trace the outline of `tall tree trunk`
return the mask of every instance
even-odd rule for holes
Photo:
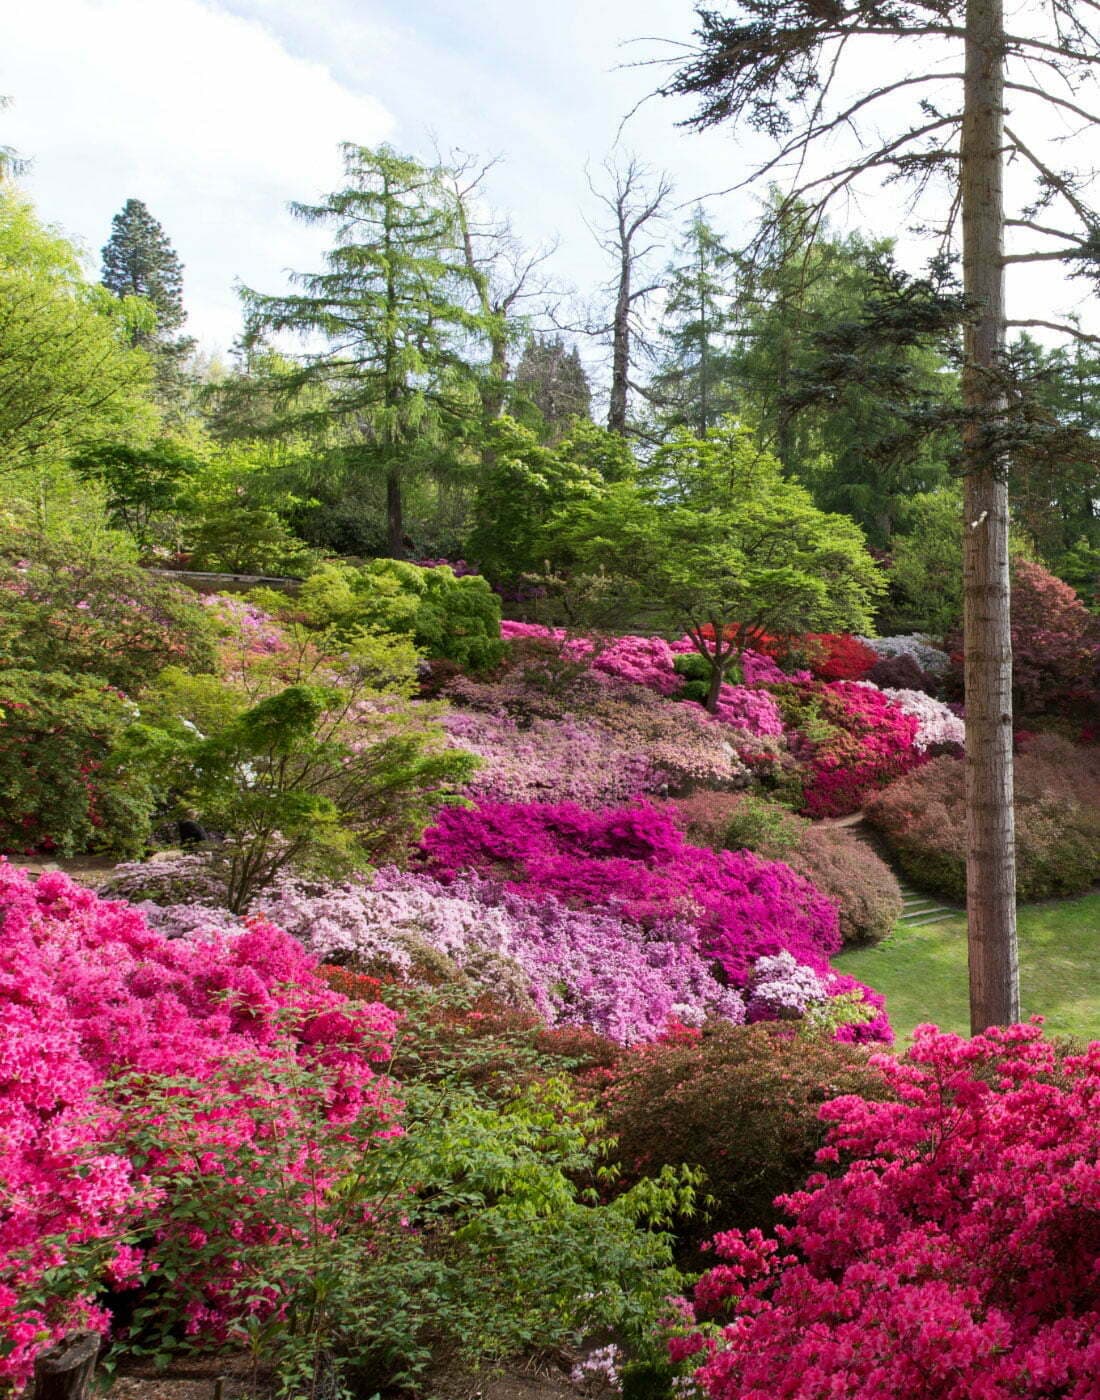
[[[964,437],[964,608],[966,736],[967,883],[971,1032],[1019,1020],[1018,965],[1016,929],[1012,740],[1011,652],[1008,550],[1008,494],[1005,465],[989,436],[1003,401],[999,378],[1005,332],[1003,240],[1003,153],[1004,33],[1002,0],[967,0],[965,90],[961,159],[964,287],[979,309],[966,331],[963,394],[968,420]]]
[[[626,434],[630,357],[630,296],[631,266],[625,247],[620,266],[620,275],[612,326],[612,368],[608,420],[608,429],[621,435]]]
[[[400,475],[397,469],[391,467],[386,474],[387,552],[390,558],[400,559],[405,557],[403,513],[403,496]]]

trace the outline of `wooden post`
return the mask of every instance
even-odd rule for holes
[[[34,1400],[87,1400],[90,1386],[102,1338],[96,1333],[84,1332],[73,1334],[36,1358],[34,1378]]]

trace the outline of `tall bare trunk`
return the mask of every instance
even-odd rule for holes
[[[630,316],[631,266],[625,247],[621,260],[618,289],[612,323],[612,369],[609,404],[608,429],[625,436],[627,422],[630,357]]]
[[[988,436],[1003,398],[998,380],[1005,335],[1003,239],[1003,103],[1004,57],[1002,0],[967,0],[965,93],[961,159],[964,286],[979,309],[966,331],[963,394],[969,420],[964,439],[964,612],[966,725],[967,891],[971,1032],[1019,1020],[1012,753],[1011,649],[1008,550],[1008,494],[1004,464]]]

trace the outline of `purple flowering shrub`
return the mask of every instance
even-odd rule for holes
[[[424,837],[423,846],[431,871],[447,883],[474,872],[533,902],[551,897],[572,906],[609,912],[655,930],[672,922],[688,923],[699,952],[715,960],[731,987],[746,986],[758,959],[785,953],[824,978],[832,976],[828,957],[840,947],[837,905],[786,865],[743,851],[712,850],[690,845],[671,814],[645,805],[590,812],[573,804],[528,804],[482,803],[478,808],[446,811]],[[860,1033],[888,1039],[885,1023],[875,1023],[875,1030]]]

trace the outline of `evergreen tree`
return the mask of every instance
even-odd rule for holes
[[[669,429],[688,428],[698,439],[705,439],[719,419],[737,409],[738,395],[733,379],[735,361],[731,351],[735,331],[733,278],[739,262],[735,253],[727,246],[699,208],[690,221],[666,275],[666,298],[658,352],[658,365],[646,392],[663,436]]]
[[[119,298],[139,296],[146,300],[156,312],[155,326],[135,328],[132,333],[132,344],[149,352],[153,359],[157,382],[162,397],[171,398],[179,396],[181,363],[194,347],[194,339],[176,335],[187,319],[183,304],[183,267],[160,222],[155,219],[142,201],[130,198],[113,220],[110,238],[102,250],[102,285]]]
[[[548,440],[554,442],[563,436],[573,418],[590,418],[591,391],[587,375],[576,347],[568,350],[561,335],[552,337],[532,337],[528,342],[516,370],[515,381],[517,388],[537,409],[546,427]]]
[[[460,354],[465,340],[478,331],[477,315],[469,310],[468,271],[458,249],[454,207],[439,172],[384,146],[374,150],[347,143],[343,148],[347,185],[317,205],[292,204],[292,211],[306,222],[332,226],[336,239],[322,272],[293,274],[299,293],[274,297],[245,290],[251,335],[289,330],[326,344],[302,358],[295,372],[283,375],[279,385],[285,399],[323,384],[328,393],[299,403],[283,421],[287,429],[338,427],[342,430],[341,465],[355,477],[385,483],[386,547],[393,558],[406,554],[404,502],[409,477],[446,468],[450,446],[481,413],[476,388]]]

